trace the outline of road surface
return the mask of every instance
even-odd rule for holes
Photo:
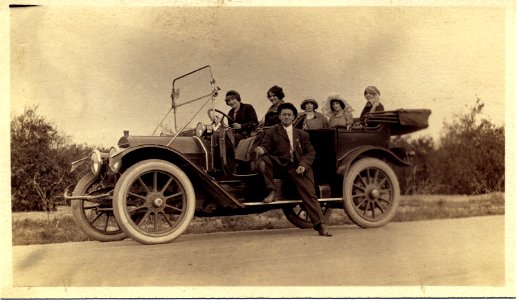
[[[13,284],[17,287],[88,287],[225,286],[401,286],[503,286],[505,282],[505,250],[504,215],[468,218],[394,223],[375,229],[364,229],[354,226],[335,226],[330,228],[334,234],[332,238],[319,237],[314,230],[288,229],[207,234],[185,235],[171,243],[159,245],[143,245],[131,240],[107,243],[89,242],[20,246],[13,247]]]

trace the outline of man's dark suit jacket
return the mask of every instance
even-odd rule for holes
[[[265,131],[265,134],[260,144],[260,146],[264,148],[265,154],[269,156],[273,159],[280,165],[285,166],[289,164],[290,160],[290,143],[286,131],[282,125],[278,124]],[[308,170],[311,166],[315,158],[316,152],[310,142],[309,134],[303,130],[299,129],[293,128],[294,163],[298,166],[302,166]]]
[[[235,122],[241,124],[241,129],[235,131],[245,136],[249,136],[254,129],[258,126],[258,119],[255,111],[252,105],[248,104],[241,103],[240,107],[236,114],[235,119],[234,116],[234,111],[233,107],[229,112],[228,115],[233,118]],[[234,122],[229,121],[230,128]]]

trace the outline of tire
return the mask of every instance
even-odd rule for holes
[[[364,228],[371,228],[383,226],[389,222],[395,215],[400,202],[400,190],[398,180],[394,172],[390,166],[381,160],[374,158],[363,158],[354,163],[347,173],[343,181],[343,197],[345,213],[357,225]]]
[[[282,209],[284,214],[289,222],[295,226],[302,229],[313,228],[313,225],[309,217],[304,208],[303,204],[298,204],[294,206],[284,207]],[[332,213],[332,208],[329,207],[328,203],[320,202],[321,207],[323,214],[323,219],[326,224],[329,220]]]
[[[96,202],[84,200],[71,200],[71,206],[74,222],[86,235],[95,240],[103,242],[117,241],[125,239],[127,236],[119,226],[114,216],[111,198],[101,198]],[[93,195],[107,192],[106,188],[96,191],[99,187],[97,186],[98,180],[93,174],[89,173],[82,177],[75,187],[73,193],[74,196],[83,195]]]
[[[115,187],[113,202],[115,216],[121,227],[132,239],[144,244],[153,244],[168,243],[180,236],[188,227],[194,215],[196,203],[195,193],[189,178],[180,168],[171,163],[161,160],[145,160],[134,165],[124,172]]]

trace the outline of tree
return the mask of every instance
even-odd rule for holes
[[[391,142],[392,146],[402,148],[411,154],[407,159],[413,164],[409,167],[393,167],[398,177],[402,194],[428,194],[433,193],[436,189],[435,185],[432,179],[432,168],[435,149],[434,143],[432,137],[428,136],[419,137],[413,140],[410,136],[395,136]]]
[[[479,118],[484,106],[479,98],[467,114],[455,116],[451,123],[444,123],[444,132],[440,139],[440,146],[436,152],[435,178],[440,187],[440,193],[469,194],[478,194],[504,190],[504,176],[505,172],[504,159],[505,144],[504,127],[497,127],[488,120]]]
[[[76,176],[68,176],[71,159],[71,154],[76,155],[73,160],[81,157],[92,150],[84,146],[69,145],[68,138],[59,133],[56,127],[43,117],[38,115],[36,107],[25,108],[23,115],[14,117],[11,121],[11,167],[12,211],[29,210],[53,210],[56,203],[56,199],[60,198],[66,185],[77,182]],[[81,151],[82,156],[78,155]]]
[[[394,137],[391,144],[396,147],[401,147],[407,150],[414,151],[414,155],[410,157],[413,166],[406,168],[395,168],[400,183],[402,194],[416,193],[421,194],[479,194],[497,191],[504,191],[505,167],[504,156],[505,152],[505,137],[504,127],[497,127],[488,120],[480,118],[485,104],[478,98],[475,104],[467,113],[454,116],[451,122],[445,122],[443,131],[437,148],[432,138],[427,136],[411,139],[407,136],[403,137]]]

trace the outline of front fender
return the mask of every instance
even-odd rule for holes
[[[91,157],[85,157],[83,158],[78,160],[71,163],[71,168],[70,172],[71,172],[75,171],[78,167],[82,165],[87,164],[90,158]]]
[[[393,152],[385,148],[372,146],[362,146],[354,149],[344,154],[342,157],[338,158],[337,165],[337,174],[340,175],[345,176],[351,164],[359,158],[365,156],[378,158],[400,166],[410,166],[410,163],[402,159]]]
[[[129,148],[113,156],[110,160],[110,164],[122,163],[122,171],[139,162],[148,159],[161,159],[173,163],[185,172],[193,184],[195,189],[207,193],[223,207],[238,208],[242,208],[245,206],[237,200],[224,189],[210,176],[201,168],[190,160],[188,157],[176,150],[162,145],[152,145],[140,145]]]

